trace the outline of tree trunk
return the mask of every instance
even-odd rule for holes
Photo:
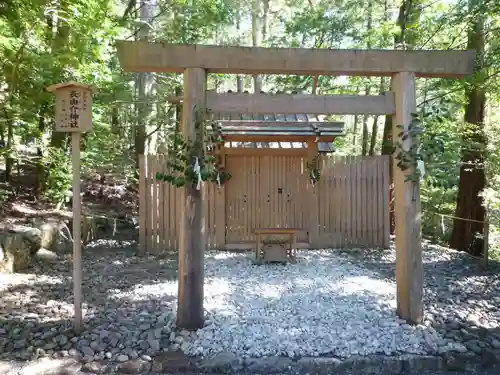
[[[357,138],[358,126],[360,117],[359,115],[355,115],[354,118],[353,131],[352,144],[355,149],[356,143]]]
[[[484,165],[485,160],[486,136],[484,132],[484,127],[486,96],[483,82],[476,80],[473,85],[466,92],[467,101],[464,118],[467,128],[463,138],[462,163],[460,170],[459,185],[455,217],[469,219],[474,221],[454,219],[450,247],[477,256],[483,255],[483,238],[485,210],[480,194],[486,185]],[[484,30],[485,19],[482,13],[476,12],[476,17],[471,26],[468,36],[467,49],[474,49],[477,53],[475,71],[480,73],[484,66],[484,49],[485,45]],[[475,5],[472,0],[469,4],[471,14]],[[474,147],[478,144],[482,147]]]
[[[152,107],[148,102],[150,95],[153,82],[153,73],[146,72],[142,72],[137,75],[136,85],[138,94],[138,116],[135,129],[134,140],[136,167],[139,168],[139,156],[144,154],[146,149],[146,141],[147,129],[152,109]],[[139,39],[144,40],[148,40],[149,34],[150,23],[153,17],[152,13],[156,5],[154,1],[146,0],[141,0],[140,5],[140,18],[142,22],[140,28],[138,35]]]
[[[262,35],[261,42],[265,41],[267,37],[269,26],[269,0],[262,0],[263,8],[261,31]]]
[[[368,17],[367,18],[367,49],[372,49],[371,36],[372,27],[373,11],[373,0],[369,0],[367,8]],[[368,151],[368,123],[370,116],[364,114],[362,124],[363,124],[362,133],[362,156],[366,156]],[[371,89],[371,79],[365,89],[365,95],[369,96]]]
[[[237,8],[236,13],[236,26],[238,37],[238,45],[241,45],[242,40],[241,33],[241,10]],[[237,92],[241,92],[241,94],[244,90],[244,76],[238,73],[237,78]]]
[[[261,21],[260,16],[260,0],[253,0],[252,7],[252,44],[255,48],[261,45],[261,30],[259,26]],[[258,75],[253,75],[254,85],[254,93],[258,93],[262,91],[262,76]]]
[[[182,119],[182,103],[178,101],[175,105],[175,116],[176,120],[175,127],[175,133],[179,133],[180,131],[180,127]],[[178,85],[175,89],[175,96],[178,97],[182,95],[182,87]]]
[[[5,173],[4,178],[5,182],[10,182],[11,178],[14,160],[12,157],[13,148],[14,144],[13,121],[9,114],[8,115],[7,110],[5,110],[5,117],[7,125],[7,141],[6,143],[7,155],[5,159]]]
[[[394,47],[397,49],[412,49],[416,43],[418,34],[418,29],[415,28],[407,29],[407,25],[417,25],[421,15],[421,4],[423,0],[403,0],[399,10],[397,25],[400,29],[399,33],[395,34],[394,39]],[[385,120],[382,144],[382,155],[391,155],[393,150],[392,135],[392,115],[386,115]],[[391,156],[390,161],[390,182],[390,228],[391,234],[394,234],[395,221],[394,214],[393,184],[392,165],[393,161]]]
[[[366,156],[368,151],[368,127],[369,115],[365,115],[363,116],[362,127],[363,125],[362,132],[362,156]],[[366,90],[366,96],[370,95],[371,88],[370,85],[367,85]]]
[[[357,138],[358,126],[360,118],[359,114],[354,116],[353,128],[352,145],[354,149],[357,143]],[[359,94],[360,87],[359,86],[355,88],[354,96]]]
[[[115,134],[120,134],[121,132],[119,117],[119,112],[118,105],[116,104],[114,104],[111,114],[111,131]]]
[[[66,14],[70,13],[70,0],[61,0],[59,3],[58,15],[63,16],[57,20],[57,31],[55,34],[52,45],[52,53],[56,56],[60,53],[62,54],[65,49],[68,46],[70,34],[70,26],[66,20],[65,21]],[[52,132],[50,143],[50,147],[61,148],[66,147],[68,137],[67,133],[61,132]],[[48,25],[50,28],[50,23]]]
[[[48,109],[48,103],[44,102],[41,106],[38,115],[38,124],[37,155],[36,174],[36,178],[35,189],[34,194],[37,199],[40,199],[44,191],[46,174],[45,171],[45,166],[43,163],[43,134],[45,133],[46,127],[45,117],[47,113]]]
[[[372,132],[371,134],[369,150],[369,155],[372,156],[375,154],[375,150],[377,138],[378,130],[378,122],[379,116],[375,116],[373,122]],[[381,77],[380,79],[379,94],[383,95],[385,91],[384,78],[385,77]]]

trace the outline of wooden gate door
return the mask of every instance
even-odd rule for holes
[[[250,156],[228,155],[226,162],[226,168],[232,175],[226,186],[226,244],[230,245],[235,244],[249,243],[254,241],[253,229],[259,227],[296,228],[305,228],[298,235],[298,242],[307,242],[307,231],[309,219],[307,211],[307,173],[304,166],[305,159],[297,155]]]

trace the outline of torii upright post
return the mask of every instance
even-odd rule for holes
[[[408,174],[415,172],[411,170],[403,171],[397,166],[397,163],[393,163],[393,167],[395,202],[395,234],[396,256],[397,306],[397,311],[401,318],[412,324],[421,323],[423,316],[423,307],[422,303],[423,291],[423,272],[421,238],[421,214],[420,191],[419,182],[406,181]],[[393,135],[394,143],[398,138],[398,134],[403,130],[407,132],[412,121],[412,114],[416,112],[415,74],[411,72],[395,73],[392,79],[392,86],[395,96],[395,113],[393,117]],[[404,149],[408,151],[413,142],[412,137],[407,137],[405,141],[401,140]],[[404,129],[399,129],[398,125],[402,125]]]
[[[204,205],[206,189],[202,187],[198,190],[196,186],[188,183],[182,190],[182,206],[180,222],[179,245],[179,269],[178,294],[177,327],[192,330],[204,327],[204,318],[203,300],[204,296],[204,252],[206,245],[206,216]],[[196,127],[204,125],[196,122],[199,115],[196,111],[204,110],[206,106],[206,70],[199,68],[187,68],[184,72],[184,93],[182,119],[182,134],[187,140],[192,142],[196,139],[203,144],[203,130]]]
[[[82,326],[82,271],[81,238],[81,208],[80,185],[80,147],[81,133],[92,131],[92,89],[88,86],[74,82],[53,85],[47,88],[47,91],[54,92],[56,96],[55,127],[54,131],[65,132],[71,133],[72,146],[71,151],[73,181],[72,185],[73,195],[72,199],[73,221],[73,283],[74,305],[74,330],[80,333]]]

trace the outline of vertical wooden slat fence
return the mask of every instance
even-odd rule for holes
[[[311,185],[306,168],[307,156],[296,153],[273,155],[252,155],[251,152],[225,156],[226,169],[232,174],[232,178],[222,188],[210,183],[203,186],[207,189],[207,246],[211,249],[238,248],[252,247],[254,239],[252,231],[257,227],[285,227],[304,228],[297,242],[324,248],[385,247],[389,245],[389,156],[355,157],[323,156],[321,163],[321,177],[318,183]],[[139,239],[142,252],[156,253],[165,249],[177,249],[180,212],[182,202],[181,191],[167,183],[156,180],[156,172],[162,173],[167,155],[148,155],[140,157],[140,178],[139,185],[140,195],[139,220],[140,226]],[[313,238],[309,232],[317,222],[318,230]]]
[[[334,156],[323,158],[322,175],[320,180],[315,187],[318,191],[319,201],[319,237],[318,242],[320,247],[387,247],[389,243],[389,224],[388,219],[389,195],[389,161],[388,156],[361,157],[343,157]]]
[[[176,249],[178,245],[178,235],[180,215],[182,204],[182,195],[181,190],[172,186],[168,183],[156,180],[156,172],[164,173],[167,155],[141,155],[139,159],[140,170],[139,193],[140,200],[139,205],[139,240],[141,252],[156,253],[169,249]],[[211,184],[205,184],[204,188],[208,189],[207,228],[207,246],[215,249],[215,197],[217,188]]]

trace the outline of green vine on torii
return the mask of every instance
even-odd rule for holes
[[[195,109],[195,117],[194,126],[196,135],[194,140],[186,140],[181,133],[175,131],[172,141],[171,151],[165,166],[166,173],[157,172],[156,177],[157,180],[167,182],[175,187],[182,187],[190,184],[199,188],[201,183],[208,181],[218,184],[220,186],[231,178],[230,173],[226,172],[222,166],[220,156],[215,152],[223,145],[224,141],[222,137],[214,131],[215,127],[210,122],[210,118],[208,110],[204,109]]]
[[[424,159],[420,153],[419,140],[420,136],[423,131],[418,114],[412,114],[412,119],[406,131],[404,126],[400,124],[396,125],[396,128],[400,130],[397,136],[393,151],[396,163],[400,170],[407,173],[405,181],[417,182],[421,176],[421,173],[418,167],[418,161]],[[409,148],[405,150],[403,143],[409,139],[413,140]]]
[[[431,113],[420,115],[413,112],[411,121],[406,131],[404,126],[399,124],[395,126],[400,130],[397,137],[393,150],[393,154],[397,165],[401,171],[406,172],[405,182],[412,182],[417,183],[424,175],[425,171],[424,164],[430,164],[437,154],[442,154],[444,151],[444,144],[440,137],[432,132],[429,134],[425,135],[424,128],[422,124],[422,120],[429,121],[429,118],[435,115]],[[413,140],[410,146],[407,150],[402,143],[409,139]],[[443,121],[440,116],[436,116],[436,121]]]

